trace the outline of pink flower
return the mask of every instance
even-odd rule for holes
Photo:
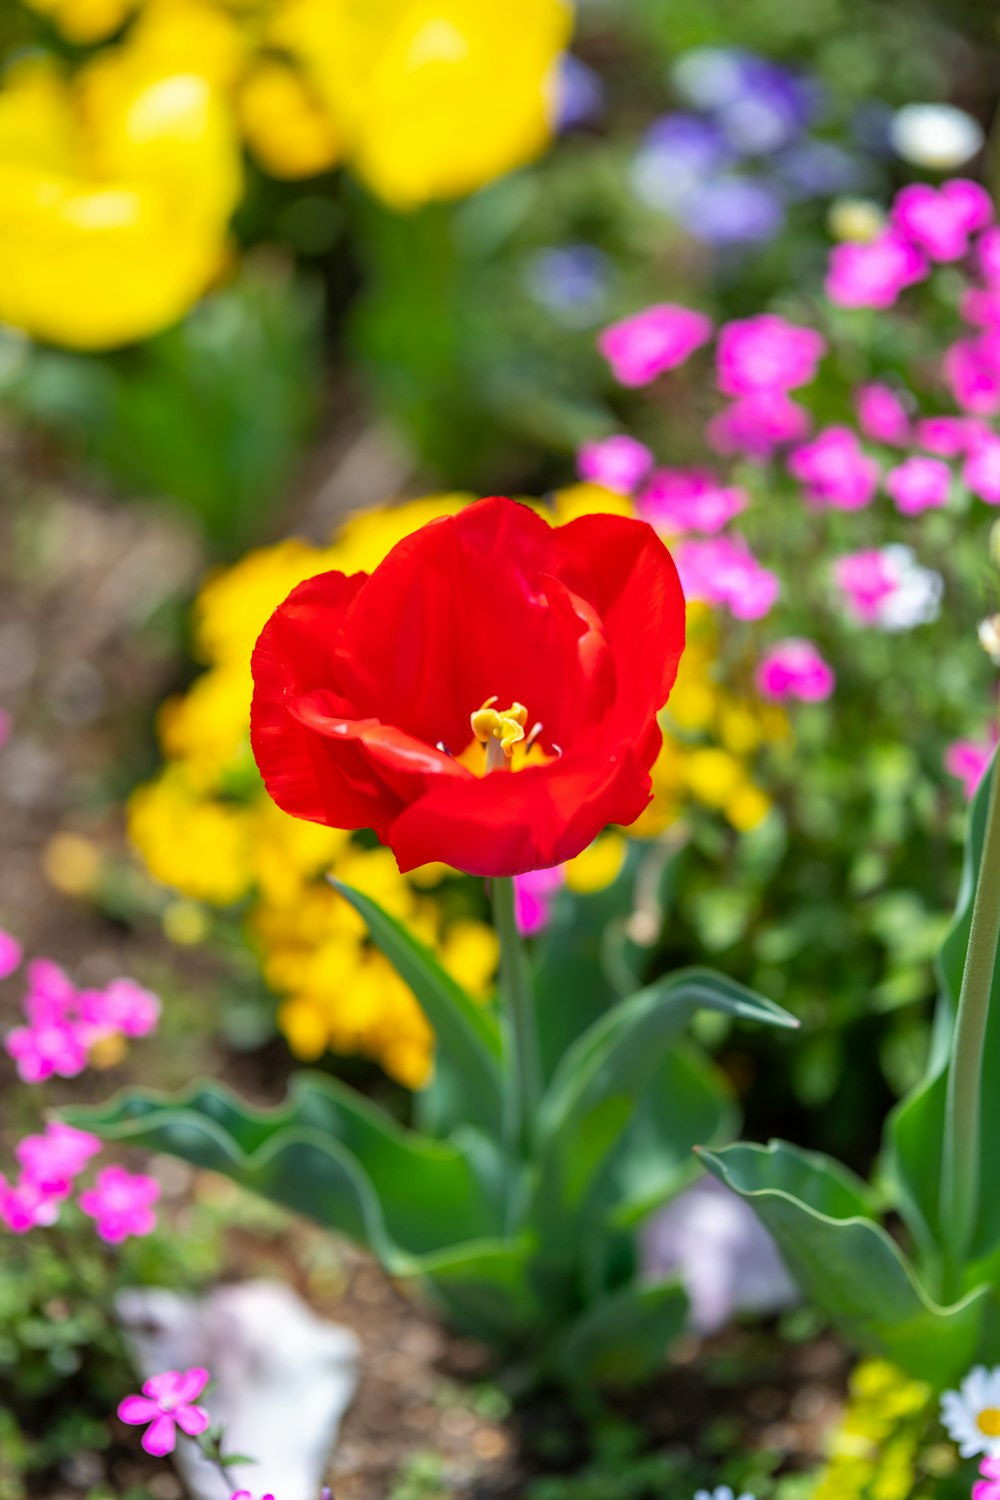
[[[582,479],[621,494],[631,494],[652,466],[653,454],[646,446],[627,435],[617,435],[606,439],[583,444],[577,456],[578,473]]]
[[[738,537],[720,536],[716,538],[680,541],[674,549],[674,556],[687,598],[727,607],[736,618],[750,620],[762,619],[770,611],[781,589],[777,577],[759,563],[744,540]]]
[[[976,265],[990,286],[1000,284],[1000,228],[994,227],[986,230],[981,234],[976,244],[975,255]]]
[[[885,479],[885,488],[901,514],[910,516],[918,514],[927,509],[945,506],[948,502],[951,483],[951,471],[941,459],[918,456],[911,456],[898,466],[889,471]]]
[[[20,1078],[27,1083],[42,1082],[56,1074],[62,1077],[74,1077],[84,1070],[87,1060],[86,1050],[75,1028],[64,1022],[51,1022],[13,1028],[4,1041],[5,1050],[15,1060]]]
[[[898,394],[890,387],[878,382],[859,387],[855,394],[855,401],[859,424],[863,435],[871,440],[897,446],[904,446],[910,441],[910,421],[908,412]]]
[[[1000,505],[1000,438],[988,434],[974,444],[962,469],[962,481],[970,491],[989,505]]]
[[[120,978],[113,981],[103,990],[90,990],[82,992],[79,997],[80,1019],[93,1034],[91,1040],[99,1036],[118,1033],[134,1038],[150,1034],[157,1026],[161,1008],[159,998],[130,979]]]
[[[736,487],[725,487],[710,471],[661,469],[654,472],[639,497],[638,508],[643,519],[671,535],[687,532],[714,534],[720,531],[748,505],[746,491]]]
[[[877,461],[864,453],[854,431],[850,428],[835,426],[823,430],[812,442],[794,450],[788,458],[788,470],[806,486],[807,497],[812,503],[847,510],[862,509],[872,501],[878,485],[880,470]]]
[[[802,440],[810,431],[811,417],[805,409],[780,392],[769,392],[736,400],[709,422],[706,431],[707,442],[718,452],[724,454],[743,453],[755,460],[768,460],[778,447]]]
[[[895,593],[897,585],[897,575],[885,553],[878,549],[866,549],[837,559],[833,570],[836,583],[846,595],[850,611],[863,624],[874,624],[878,622],[881,604]]]
[[[662,373],[678,366],[711,337],[712,323],[705,315],[675,304],[657,304],[609,326],[598,337],[598,347],[611,366],[613,375],[622,385],[633,387],[647,384]]]
[[[762,658],[757,667],[756,678],[758,689],[765,698],[777,701],[795,698],[805,702],[819,702],[829,697],[835,688],[835,674],[813,643],[805,638],[788,638],[775,644]]]
[[[948,774],[961,781],[964,795],[968,801],[972,799],[989,765],[997,740],[996,729],[987,741],[960,739],[950,744],[945,751],[944,765]]]
[[[75,987],[61,968],[50,959],[34,959],[27,966],[27,993],[24,1003],[25,1014],[31,1024],[44,1024],[65,1022],[76,1014],[78,995]]]
[[[963,320],[971,325],[989,329],[1000,326],[1000,288],[994,286],[989,288],[971,287],[966,289],[961,298],[960,305],[960,313]]]
[[[984,416],[995,415],[1000,409],[1000,352],[988,333],[973,339],[959,340],[946,351],[942,366],[945,377],[956,403],[965,411]]]
[[[928,452],[944,457],[954,457],[966,451],[970,430],[970,422],[967,418],[948,416],[937,416],[922,419],[916,423],[915,438],[918,446]]]
[[[971,1500],[1000,1500],[1000,1459],[994,1458],[985,1458],[980,1465],[979,1472],[982,1478],[974,1483],[971,1494]]]
[[[18,969],[22,961],[23,955],[22,945],[7,931],[0,929],[0,980],[6,979]]]
[[[852,242],[836,245],[831,252],[825,288],[828,299],[839,306],[886,308],[891,307],[905,287],[924,278],[927,273],[927,263],[920,250],[890,228],[875,240],[865,243]]]
[[[0,1173],[0,1217],[11,1232],[18,1234],[25,1233],[36,1227],[48,1227],[58,1219],[60,1195],[53,1193],[24,1174],[16,1184],[10,1184],[4,1176]]]
[[[140,1174],[131,1174],[119,1166],[104,1167],[97,1175],[96,1185],[80,1195],[79,1206],[84,1213],[95,1220],[98,1236],[107,1243],[117,1244],[132,1236],[145,1236],[155,1228],[155,1215],[151,1206],[159,1198],[160,1188],[154,1178]]]
[[[970,235],[990,224],[994,209],[988,193],[977,183],[960,178],[945,183],[939,191],[925,184],[914,184],[903,189],[897,194],[891,213],[892,225],[936,261],[959,260],[968,251]]]
[[[821,334],[809,328],[797,326],[776,315],[765,314],[732,322],[721,328],[717,348],[718,383],[720,390],[731,396],[746,396],[790,390],[810,383],[815,377],[817,366],[826,349],[826,343]]]
[[[118,1418],[130,1425],[150,1424],[141,1440],[143,1450],[154,1456],[163,1456],[173,1451],[176,1443],[176,1427],[192,1438],[207,1430],[211,1419],[204,1408],[192,1404],[201,1394],[209,1378],[208,1371],[200,1366],[183,1371],[168,1371],[152,1377],[144,1382],[141,1395],[130,1395],[123,1399],[118,1408]]]
[[[14,1155],[23,1168],[24,1175],[44,1191],[64,1197],[69,1193],[73,1179],[85,1168],[93,1156],[101,1150],[101,1142],[96,1136],[59,1122],[52,1122],[46,1126],[44,1134],[25,1137],[15,1148]]]
[[[231,1495],[231,1500],[255,1500],[250,1490],[241,1490]],[[269,1493],[260,1497],[260,1500],[274,1500],[274,1495]],[[329,1494],[329,1490],[325,1493]]]
[[[515,919],[520,933],[525,936],[532,936],[543,930],[550,921],[555,898],[565,882],[564,866],[559,865],[538,870],[514,877]]]

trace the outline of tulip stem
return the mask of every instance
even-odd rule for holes
[[[947,1079],[941,1182],[941,1221],[945,1255],[945,1295],[948,1299],[959,1295],[961,1274],[977,1219],[981,1162],[981,1113],[984,1049],[1000,929],[1000,770],[995,759],[992,772],[983,848],[973,906],[965,965],[963,971]]]
[[[528,1142],[541,1092],[541,1067],[535,1013],[532,979],[523,940],[516,924],[513,878],[496,878],[491,882],[494,919],[500,945],[500,991],[504,1004],[508,1051],[507,1082],[510,1138],[520,1152]]]

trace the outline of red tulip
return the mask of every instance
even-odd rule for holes
[[[649,772],[662,740],[655,715],[670,693],[684,642],[684,599],[672,558],[649,524],[608,515],[588,515],[557,529],[524,505],[494,496],[426,525],[397,544],[371,575],[328,572],[301,583],[269,619],[253,652],[252,748],[267,789],[280,808],[295,816],[339,828],[371,828],[393,851],[402,872],[436,860],[480,876],[506,876],[552,865],[579,854],[608,823],[631,824],[652,795]]]

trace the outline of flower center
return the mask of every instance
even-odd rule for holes
[[[477,711],[471,715],[470,721],[473,734],[477,740],[486,746],[486,770],[510,769],[510,762],[515,745],[525,739],[525,726],[527,722],[527,708],[516,701],[506,710],[496,710],[493,706],[497,700],[494,695]]]
[[[986,1408],[977,1415],[976,1421],[979,1430],[988,1437],[1000,1437],[1000,1408]]]

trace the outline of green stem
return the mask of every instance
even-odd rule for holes
[[[504,878],[491,881],[494,920],[500,944],[500,989],[503,1000],[507,1034],[508,1058],[506,1077],[509,1136],[518,1150],[522,1150],[529,1140],[542,1088],[541,1068],[531,975],[524,944],[516,925],[513,879]]]
[[[958,1296],[962,1270],[977,1219],[980,1171],[981,1110],[984,1047],[1000,928],[1000,769],[993,763],[984,841],[974,902],[948,1072],[943,1145],[941,1195],[941,1218],[945,1255],[945,1297]]]

